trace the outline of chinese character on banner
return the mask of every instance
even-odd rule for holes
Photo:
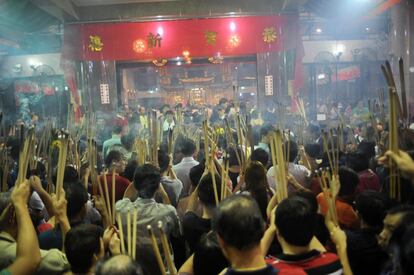
[[[102,51],[104,43],[101,41],[101,37],[95,35],[91,35],[90,37],[89,35],[90,42],[88,48],[92,51],[98,51],[96,52]]]
[[[148,47],[149,48],[161,47],[161,43],[162,39],[161,35],[157,33],[155,36],[152,32],[150,32],[147,37],[147,41]]]
[[[143,53],[144,51],[145,53],[146,47],[145,41],[141,39],[138,39],[133,42],[133,50],[138,53]]]
[[[100,84],[101,103],[102,104],[110,104],[109,91],[109,85],[107,84]]]
[[[273,76],[271,75],[266,75],[265,78],[265,94],[266,96],[270,96],[273,95]]]
[[[211,45],[215,46],[216,45],[217,33],[218,32],[210,31],[205,31],[204,35],[207,45]]]

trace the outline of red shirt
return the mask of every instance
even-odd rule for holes
[[[372,171],[370,168],[359,173],[358,174],[359,179],[359,183],[357,187],[356,188],[356,194],[359,194],[366,190],[380,191],[381,187],[380,184],[380,180],[377,174]]]
[[[125,191],[131,183],[125,178],[121,176],[117,175],[115,177],[115,201],[121,200],[123,198]],[[112,199],[112,174],[107,174],[106,176],[107,180],[107,184],[109,197],[110,203]],[[100,181],[102,186],[102,190],[105,196],[104,179],[102,174],[100,177]]]
[[[276,257],[270,256],[266,258],[266,262],[274,267],[280,271],[279,274],[283,275],[288,274],[297,274],[295,275],[308,274],[322,275],[329,274],[342,274],[342,266],[339,259],[336,254],[330,253],[325,253],[315,250],[309,252],[301,255],[293,255],[281,254]]]
[[[356,213],[353,209],[351,205],[337,198],[336,201],[336,207],[338,219],[338,222],[342,225],[349,229],[355,229],[359,227],[359,219]],[[320,213],[325,217],[328,210],[326,201],[323,193],[321,193],[317,196],[318,206],[319,204]]]

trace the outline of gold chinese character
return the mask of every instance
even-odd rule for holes
[[[147,41],[148,47],[149,48],[161,47],[161,42],[162,38],[160,34],[157,33],[155,36],[152,32],[150,32],[147,37]]]
[[[269,28],[265,28],[262,34],[263,36],[263,41],[267,43],[271,43],[275,41],[276,41],[277,35],[276,36],[276,31],[274,27],[267,27]]]
[[[103,45],[104,45],[101,40],[101,37],[92,35],[90,37],[89,35],[90,42],[88,48],[93,51],[101,51],[103,49]]]
[[[217,32],[211,31],[206,31],[204,35],[205,38],[208,45],[214,45],[212,46],[216,45]]]

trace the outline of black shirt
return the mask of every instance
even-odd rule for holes
[[[250,271],[238,271],[231,268],[228,268],[227,272],[224,274],[229,275],[239,275],[237,274],[244,275],[274,275],[278,274],[278,270],[276,270],[273,266],[269,265],[265,266],[267,267],[258,270]]]
[[[188,244],[190,248],[190,252],[193,253],[195,248],[197,245],[202,235],[209,232],[211,229],[211,219],[204,219],[192,212],[187,212],[184,216],[182,222],[184,237]]]
[[[379,230],[371,229],[361,229],[354,231],[346,231],[347,241],[347,252],[352,271],[355,275],[362,274],[380,274],[382,267],[388,258],[388,255],[379,247],[376,236]]]

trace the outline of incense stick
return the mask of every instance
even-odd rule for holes
[[[123,228],[121,214],[119,213],[117,213],[117,219],[119,232],[120,236],[121,248],[121,253],[124,254],[125,254],[125,246],[124,239]]]
[[[148,225],[147,228],[149,235],[151,239],[151,244],[158,264],[162,275],[166,275],[166,272],[164,264],[159,250],[155,236],[152,229],[151,225]]]
[[[127,251],[129,256],[132,256],[132,246],[131,223],[131,213],[130,209],[127,213],[126,217],[127,223],[126,221],[127,229]]]
[[[134,207],[133,212],[132,230],[132,256],[133,260],[136,260],[136,251],[137,233],[137,219],[138,209]]]
[[[116,180],[115,169],[113,169],[112,172],[112,177],[111,192],[112,198],[111,204],[112,222],[114,225],[115,221],[115,198],[116,188],[115,190]]]
[[[110,203],[110,199],[109,194],[107,180],[107,173],[105,170],[103,174],[104,188],[104,196],[108,211],[109,219],[110,223],[113,224],[112,217],[112,211],[111,213],[112,208]]]

